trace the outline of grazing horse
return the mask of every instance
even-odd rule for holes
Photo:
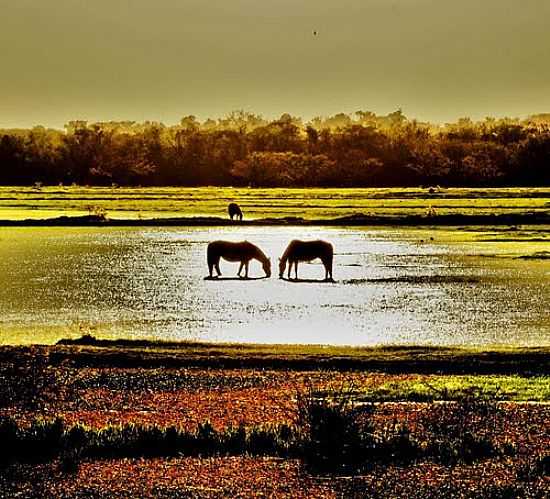
[[[242,221],[243,217],[243,215],[242,211],[238,205],[238,204],[234,203],[230,203],[228,206],[228,213],[232,221],[234,217],[240,221]]]
[[[298,279],[298,262],[305,261],[311,261],[317,258],[320,258],[325,268],[325,280],[332,280],[333,248],[332,244],[321,240],[308,241],[292,240],[286,249],[279,262],[279,278],[282,278],[286,267],[287,261],[289,262],[288,273],[289,280],[293,264],[295,269],[295,279]]]
[[[220,241],[215,241],[208,244],[207,251],[207,260],[209,271],[209,277],[212,278],[213,269],[215,269],[219,277],[221,273],[219,266],[220,257],[231,262],[240,262],[240,265],[237,276],[241,277],[241,271],[245,268],[245,273],[244,277],[248,279],[248,273],[250,260],[255,259],[261,262],[263,269],[267,277],[271,277],[271,261],[260,248],[247,241],[238,242]]]

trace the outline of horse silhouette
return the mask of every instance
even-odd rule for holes
[[[228,213],[232,221],[234,217],[240,221],[242,221],[243,217],[243,215],[242,211],[238,205],[238,204],[234,203],[230,203],[228,206]]]
[[[289,280],[293,264],[295,269],[295,279],[298,279],[298,262],[309,261],[320,258],[325,268],[325,280],[332,280],[333,246],[328,242],[320,240],[308,241],[292,240],[287,247],[279,262],[279,278],[283,278],[284,272],[286,267],[287,261],[289,262],[288,271],[288,278]]]
[[[209,271],[209,278],[213,277],[213,269],[217,271],[217,276],[222,275],[219,266],[220,257],[231,262],[240,262],[240,266],[237,274],[240,278],[242,270],[245,269],[245,273],[244,277],[248,278],[249,264],[252,259],[259,260],[267,277],[271,277],[271,261],[259,247],[247,241],[238,242],[220,241],[215,241],[208,244],[207,251],[207,260]]]

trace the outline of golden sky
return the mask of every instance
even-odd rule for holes
[[[185,115],[194,114],[200,119],[219,117],[236,108],[256,112],[271,118],[286,112],[308,118],[367,109],[383,115],[401,107],[407,116],[431,121],[448,121],[467,115],[477,119],[487,116],[522,116],[550,110],[550,0],[67,0],[0,0],[0,127],[30,126],[37,124],[60,127],[70,119],[105,120],[159,120],[171,125]]]

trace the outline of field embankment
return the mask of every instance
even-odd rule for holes
[[[75,216],[63,216],[46,219],[0,220],[0,226],[13,227],[41,227],[45,226],[58,227],[104,226],[109,227],[160,226],[204,227],[213,226],[282,226],[287,225],[302,226],[453,226],[470,225],[485,226],[508,225],[512,226],[523,225],[550,225],[550,216],[546,214],[528,213],[530,214],[494,215],[445,215],[423,216],[419,215],[397,216],[375,216],[360,214],[332,219],[316,219],[310,220],[299,217],[263,218],[254,220],[233,222],[219,217],[197,217],[153,218],[144,220],[126,219],[109,219],[105,217],[93,215]]]
[[[305,188],[280,189],[238,188],[132,188],[76,187],[0,187],[0,225],[16,226],[57,225],[109,225],[113,226],[158,225],[228,225],[232,223],[227,216],[227,205],[231,202],[238,202],[245,215],[242,225],[493,225],[550,224],[550,190],[546,188],[492,188],[484,189],[450,188],[335,189]]]
[[[49,358],[56,363],[70,363],[76,366],[101,366],[146,368],[169,367],[234,368],[296,370],[328,369],[343,371],[357,370],[402,373],[474,374],[537,374],[550,375],[550,347],[497,347],[493,349],[480,348],[395,346],[373,347],[339,347],[320,345],[272,345],[222,344],[183,342],[168,342],[141,340],[102,340],[89,336],[73,340],[62,340],[48,350]],[[2,354],[9,352],[9,347],[5,347]],[[13,351],[22,351],[16,346]]]

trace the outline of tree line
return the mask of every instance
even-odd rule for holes
[[[176,125],[169,126],[156,122],[102,122],[70,121],[63,130],[49,129],[39,126],[29,129],[0,129],[0,185],[85,185],[200,186],[205,185],[266,186],[330,186],[353,187],[438,185],[447,186],[500,186],[509,185],[550,186],[550,114],[535,115],[526,119],[490,118],[475,122],[468,118],[460,118],[457,122],[438,125],[410,119],[399,110],[382,116],[367,111],[314,118],[308,122],[287,113],[272,121],[253,113],[236,111],[223,118],[201,122],[195,116],[186,116]]]

